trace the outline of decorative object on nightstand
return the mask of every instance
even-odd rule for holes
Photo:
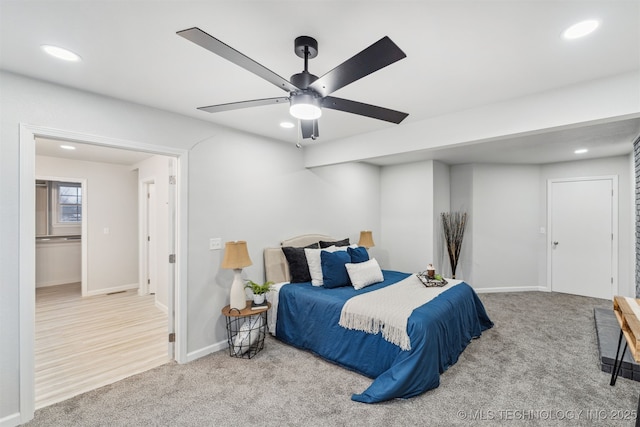
[[[253,294],[253,302],[251,305],[251,309],[257,309],[261,308],[266,307],[266,303],[265,299],[266,293],[270,291],[272,288],[271,286],[274,282],[268,281],[263,284],[259,284],[251,280],[247,280],[245,287],[251,289]]]
[[[426,270],[422,272],[416,273],[417,278],[422,282],[424,286],[429,287],[440,287],[444,286],[448,284],[447,280],[437,273],[436,275],[434,270]],[[434,273],[433,276],[430,276],[430,272]]]
[[[360,246],[362,246],[368,249],[375,246],[372,236],[372,231],[368,230],[365,230],[360,232],[360,236],[358,244]]]
[[[243,283],[241,277],[242,268],[253,265],[248,253],[246,241],[231,241],[225,243],[225,251],[222,263],[222,269],[234,269],[234,277],[231,288],[230,295],[230,309],[243,310],[246,306],[246,296]]]
[[[427,272],[427,276],[429,279],[433,279],[435,276],[435,268],[432,264],[428,264],[426,271]]]

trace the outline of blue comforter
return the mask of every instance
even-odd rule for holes
[[[289,344],[312,352],[330,361],[374,379],[373,383],[362,393],[353,395],[352,400],[368,403],[380,402],[395,398],[409,398],[439,386],[439,375],[457,361],[459,356],[471,340],[480,336],[481,332],[493,326],[480,300],[472,288],[465,283],[461,283],[444,292],[429,302],[415,309],[408,320],[407,329],[411,342],[411,350],[405,351],[383,339],[380,333],[375,335],[340,327],[338,323],[343,305],[351,297],[382,288],[406,278],[410,274],[393,271],[383,270],[385,281],[357,291],[351,286],[329,289],[312,286],[310,282],[285,285],[280,289],[275,337]]]

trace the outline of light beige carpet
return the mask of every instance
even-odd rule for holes
[[[611,307],[611,301],[553,293],[525,292],[525,293],[479,294],[495,326],[469,345],[456,364],[442,374],[440,387],[408,400],[397,400],[371,405],[350,401],[350,394],[363,391],[370,383],[370,379],[327,362],[307,352],[295,349],[268,336],[263,351],[251,360],[230,358],[227,351],[218,352],[185,365],[169,364],[38,411],[30,426],[212,426],[240,425],[279,426],[317,426],[498,425],[634,425],[640,383],[620,377],[615,387],[609,386],[610,375],[600,371],[593,315],[593,307]]]

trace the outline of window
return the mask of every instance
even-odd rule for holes
[[[56,222],[60,224],[76,225],[82,223],[82,189],[80,183],[74,183],[58,182],[56,185],[55,199],[57,207],[56,212]]]

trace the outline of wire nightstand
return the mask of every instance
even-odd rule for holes
[[[251,301],[247,301],[247,307],[241,310],[233,309],[228,305],[221,310],[226,319],[228,341],[229,353],[231,357],[244,358],[252,358],[264,348],[264,343],[267,327],[267,313],[271,306],[267,301],[266,307],[258,309],[251,309]]]

